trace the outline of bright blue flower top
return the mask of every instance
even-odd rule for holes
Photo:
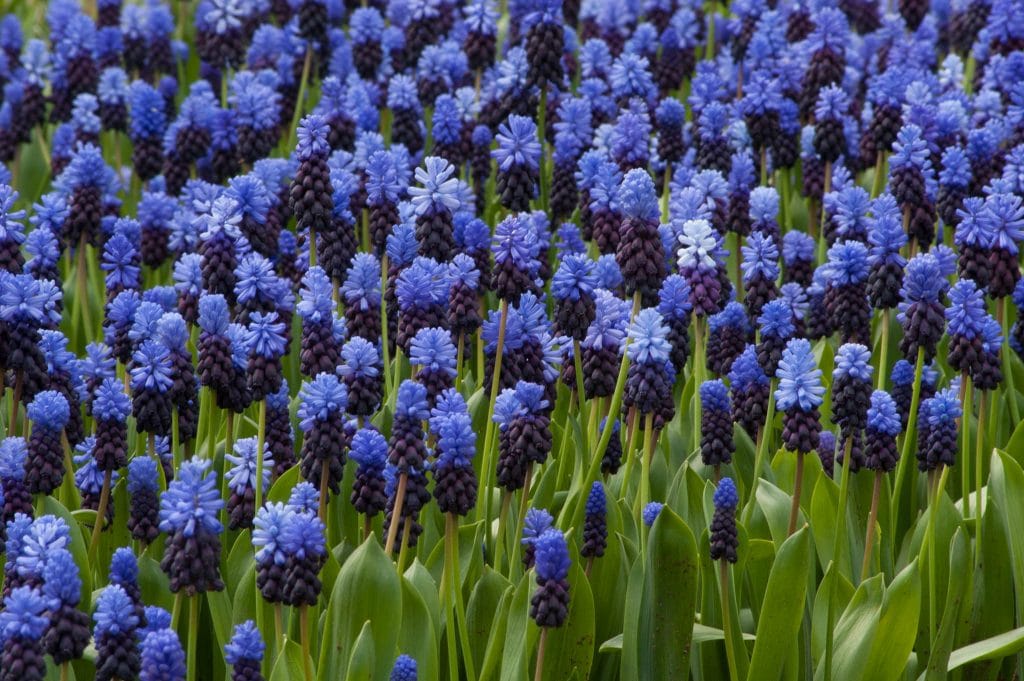
[[[871,430],[891,436],[898,436],[902,429],[900,416],[895,402],[889,394],[882,390],[875,390],[871,396],[870,406],[867,413],[867,427]]]
[[[833,381],[844,377],[863,382],[870,382],[874,370],[870,364],[871,352],[866,346],[854,343],[847,343],[839,347],[836,357],[833,375]]]
[[[938,303],[948,284],[940,269],[939,262],[933,254],[923,253],[917,255],[908,262],[900,294],[907,303],[917,302]]]
[[[233,453],[224,455],[231,467],[227,474],[228,478],[227,484],[229,489],[236,494],[243,495],[249,490],[255,489],[257,461],[257,439],[253,437],[239,439],[235,442]],[[272,454],[265,442],[264,447],[264,463],[262,473],[262,489],[268,489],[274,464]]]
[[[713,494],[713,502],[716,510],[732,510],[737,507],[739,500],[739,495],[733,480],[729,477],[724,477],[719,481],[718,485]]]
[[[774,338],[786,340],[792,337],[795,332],[795,328],[792,309],[789,303],[781,299],[775,299],[765,304],[757,320],[761,333],[761,338]]]
[[[951,387],[940,391],[930,400],[931,406],[928,412],[928,422],[933,427],[945,424],[951,424],[956,422],[962,415],[962,407],[955,388]]]
[[[417,681],[417,664],[415,660],[409,656],[403,654],[398,657],[390,674],[389,681]]]
[[[566,579],[571,563],[565,538],[559,530],[552,528],[543,532],[536,540],[534,544],[535,552],[535,568],[539,580],[550,581],[560,581]]]
[[[347,387],[334,374],[320,373],[310,381],[303,383],[299,393],[300,402],[297,412],[302,430],[308,433],[314,426],[316,421],[326,421],[334,414],[340,414],[344,412],[347,406]]]
[[[286,328],[284,323],[279,321],[278,312],[263,313],[254,311],[250,316],[250,322],[246,332],[246,344],[251,354],[272,359],[280,358],[284,353],[286,348],[286,343],[284,335]]]
[[[956,282],[950,289],[948,294],[949,304],[945,311],[949,334],[953,336],[961,336],[968,339],[972,339],[982,334],[987,313],[984,292],[978,288],[975,282],[970,279],[963,279]]]
[[[413,309],[426,307],[430,305],[443,305],[447,303],[449,288],[447,267],[430,258],[422,257],[416,257],[411,264],[400,273],[396,282],[395,291],[400,309]]]
[[[300,121],[297,133],[296,156],[300,161],[308,160],[317,157],[326,159],[330,152],[327,136],[330,129],[325,118],[318,114],[309,114]]]
[[[171,359],[167,347],[155,340],[145,340],[132,355],[131,384],[133,390],[149,390],[164,394],[173,384]]]
[[[672,346],[668,340],[668,330],[660,313],[654,308],[646,308],[639,311],[629,328],[628,333],[629,343],[626,350],[631,361],[635,363],[652,366],[662,366],[668,361]]]
[[[557,299],[576,301],[583,297],[592,298],[598,282],[594,274],[595,263],[584,254],[571,254],[562,260],[552,279],[551,288],[553,296]]]
[[[699,388],[699,392],[702,409],[708,411],[715,411],[731,413],[731,403],[727,387],[721,379],[716,379],[703,382]]]
[[[1024,238],[1024,203],[1019,196],[1010,193],[996,192],[989,195],[985,200],[985,206],[983,217],[993,235],[992,247],[1001,248],[1014,255],[1018,253],[1018,245]]]
[[[541,146],[537,136],[537,130],[535,122],[529,117],[511,114],[507,121],[501,124],[495,137],[497,148],[492,151],[492,157],[496,160],[499,170],[507,172],[514,166],[524,166],[533,171],[537,171],[541,152]]]
[[[458,196],[458,179],[455,175],[456,168],[443,158],[429,155],[423,162],[423,166],[416,168],[414,176],[419,186],[410,187],[408,191],[416,215],[425,215],[445,211],[453,213],[459,210],[461,202]]]
[[[779,382],[775,395],[778,408],[783,411],[794,409],[809,411],[817,407],[822,403],[825,389],[821,382],[822,371],[818,368],[809,343],[806,339],[791,339],[784,350],[778,368],[777,375]]]
[[[159,481],[156,461],[149,457],[135,457],[130,460],[128,466],[128,490],[130,494],[136,494],[142,491],[157,491]]]
[[[651,502],[646,505],[642,511],[642,520],[645,526],[649,528],[652,527],[657,518],[665,505],[659,502]]]
[[[606,496],[604,486],[600,481],[595,481],[590,489],[585,507],[585,513],[588,518],[604,517],[606,510]]]
[[[223,529],[218,515],[224,504],[217,486],[217,475],[215,471],[210,470],[210,461],[198,459],[183,462],[176,477],[161,496],[159,518],[161,531],[169,533],[181,532],[185,537],[192,537],[200,529],[213,533],[220,533]]]
[[[135,631],[139,622],[138,617],[135,613],[135,606],[131,599],[120,585],[109,585],[103,589],[97,599],[94,617],[96,639],[105,636],[117,636],[123,634],[129,634]]]
[[[340,291],[344,296],[348,306],[364,310],[380,307],[380,297],[381,267],[380,262],[375,255],[368,253],[357,253],[353,258],[352,262]]]
[[[241,624],[235,626],[231,639],[224,647],[225,661],[229,664],[234,665],[241,661],[249,661],[258,662],[262,660],[265,648],[261,634],[252,620],[247,620]]]
[[[28,586],[14,588],[4,600],[4,610],[0,614],[0,633],[5,641],[19,640],[39,641],[48,627],[49,619],[44,614],[47,609],[47,603],[43,596],[38,589]]]
[[[70,417],[70,410],[67,400],[60,392],[53,390],[48,390],[37,393],[34,399],[27,407],[27,415],[32,422],[33,427],[53,431],[61,431],[66,425]]]
[[[454,378],[456,371],[456,349],[447,330],[440,328],[424,328],[419,330],[411,342],[410,351],[410,361],[412,365],[418,366],[430,372],[442,372]]]
[[[660,214],[658,198],[652,178],[647,171],[639,168],[635,168],[626,173],[618,189],[617,200],[621,211],[624,216],[647,221],[658,221]]]
[[[759,386],[769,385],[769,379],[758,361],[755,346],[748,344],[742,353],[734,360],[728,375],[731,387],[735,391],[745,392]]]
[[[778,261],[779,255],[778,250],[773,239],[756,230],[746,238],[746,242],[741,248],[743,259],[741,266],[743,273],[743,282],[749,282],[759,276],[765,280],[774,283],[779,273]]]
[[[180,681],[186,677],[186,664],[185,653],[176,632],[169,628],[164,628],[152,632],[145,636],[141,644],[141,668],[139,677],[140,681]]]
[[[47,560],[42,576],[43,582],[42,591],[45,598],[50,602],[48,607],[52,610],[64,605],[74,607],[78,605],[80,599],[81,585],[79,569],[69,550],[63,548],[54,550]]]

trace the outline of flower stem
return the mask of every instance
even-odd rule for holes
[[[517,563],[514,549],[518,540],[522,535],[525,517],[529,504],[529,495],[532,478],[533,463],[529,463],[521,495],[519,509],[509,555],[509,565],[508,576],[510,581],[514,583],[515,568]]]
[[[305,681],[313,681],[314,677],[311,654],[310,655],[311,645],[310,632],[308,611],[310,606],[303,604],[300,609],[299,619],[300,621],[300,632],[301,644],[305,677]]]
[[[982,558],[983,540],[982,498],[983,452],[983,446],[982,427],[985,417],[988,393],[980,390],[978,398],[979,403],[978,420],[979,425],[976,437],[975,466],[975,502],[976,524],[975,561],[975,571],[980,570]],[[968,428],[968,424],[965,423],[964,428]]]
[[[484,505],[477,504],[477,520],[481,520],[481,508],[483,511],[482,517],[485,521],[485,532],[489,533],[491,518],[491,498],[490,487],[493,459],[491,442],[494,430],[493,414],[499,390],[508,313],[508,301],[502,299],[500,305],[500,315],[494,367],[491,383],[484,440],[484,447],[481,471],[482,477],[480,491],[484,498]],[[481,385],[483,382],[483,375],[481,375]]]
[[[874,175],[871,190],[871,199],[876,198],[881,192],[884,182],[884,177],[883,173],[885,161],[885,150],[879,149],[876,154],[876,160],[874,170]]]
[[[285,641],[285,632],[283,618],[283,604],[277,601],[274,605],[275,640],[277,655],[283,654]]]
[[[876,470],[874,478],[871,507],[867,523],[864,554],[860,578],[861,583],[867,578],[871,567],[871,561],[874,544],[874,533],[877,520],[883,474],[881,470]]]
[[[880,356],[877,375],[878,381],[878,390],[885,390],[887,376],[888,374],[888,356],[890,329],[890,308],[882,309],[880,321],[881,329],[881,341]]]
[[[654,425],[653,420],[654,412],[650,412],[645,415],[644,424],[644,433],[642,449],[640,490],[639,499],[640,503],[639,516],[650,500],[650,473],[652,454],[652,445]],[[646,529],[641,519],[640,530],[641,556],[646,556]]]
[[[1011,364],[1011,358],[1006,349],[1010,348],[1008,339],[1009,331],[1009,308],[1011,297],[1007,296],[1002,299],[1002,305],[997,307],[997,317],[1003,332],[1002,356],[1004,365],[1003,372],[1006,379],[1008,399],[1013,423],[1019,423],[1021,419],[1017,402],[1014,377]]]
[[[926,550],[929,577],[928,581],[929,597],[928,603],[929,615],[929,640],[934,642],[937,630],[936,573],[935,542],[934,535],[939,503],[944,491],[949,469],[947,466],[940,466],[940,470],[933,472],[937,476],[929,504],[929,515],[925,535],[922,542],[921,555],[923,560]]]
[[[500,573],[502,570],[503,554],[505,546],[505,536],[506,530],[505,526],[509,509],[511,504],[512,494],[506,490],[503,494],[501,507],[499,512],[497,533],[495,541],[494,558],[493,569]]]
[[[730,591],[729,585],[730,579],[729,566],[727,561],[719,560],[719,569],[724,640],[730,679],[735,680],[740,678],[737,670],[736,653],[733,648],[732,639],[730,635],[731,624]]]
[[[195,681],[196,677],[196,656],[199,625],[200,595],[195,595],[190,598],[190,609],[187,650],[187,681]]]
[[[452,565],[452,576],[453,584],[452,591],[455,601],[458,630],[466,674],[468,681],[476,681],[476,674],[468,632],[465,606],[461,588],[461,573],[459,545],[458,520],[454,514],[447,514],[446,523],[446,538],[451,536],[452,554],[453,558]]]
[[[407,555],[410,543],[411,528],[413,524],[417,520],[417,516],[413,515],[406,519],[404,523],[402,542],[399,552],[397,565],[398,575],[404,574]]]
[[[301,78],[295,104],[293,116],[290,128],[289,127],[288,151],[292,150],[295,145],[298,124],[302,116],[303,106],[307,86],[310,74],[312,58],[312,44],[307,43]],[[311,253],[314,250],[311,244]],[[310,263],[315,264],[315,261]]]
[[[456,386],[458,386],[462,384],[465,341],[465,333],[460,331],[458,336],[457,349]]]
[[[256,476],[254,483],[254,508],[257,512],[262,507],[263,493],[262,487],[263,483],[265,437],[267,413],[267,403],[265,397],[259,404],[259,414],[257,440]],[[322,509],[326,506],[326,498],[321,496],[320,505]],[[322,466],[323,470],[327,470],[327,466]]]
[[[394,545],[397,534],[399,521],[402,512],[408,479],[408,473],[402,472],[399,477],[392,514],[392,520],[390,524],[385,545],[385,553],[390,556],[393,552]],[[323,501],[321,501],[321,509],[323,506]]]
[[[538,644],[538,648],[534,678],[534,681],[541,681],[543,677],[543,670],[547,640],[548,628],[546,627],[542,627]]]
[[[795,478],[787,536],[792,535],[795,531],[799,512],[803,480],[804,458],[805,454],[801,451],[796,451],[796,457],[797,455]]]
[[[112,476],[112,470],[107,470],[104,474],[104,478],[97,510],[97,514],[93,529],[88,555],[90,564],[96,564],[95,559],[106,511],[109,501]]]
[[[961,383],[958,398],[963,408],[963,414],[960,420],[961,436],[961,460],[960,464],[961,476],[961,496],[963,507],[963,517],[967,518],[970,514],[970,475],[971,471],[970,462],[970,440],[971,400],[971,385],[970,374],[964,370],[961,375]]]
[[[775,379],[771,379],[765,423],[760,430],[755,458],[753,477],[749,497],[742,513],[742,524],[747,525],[756,502],[756,494],[759,483],[761,470],[768,442],[771,436],[771,430],[775,412],[775,403],[774,392]]]
[[[897,468],[892,500],[893,506],[891,521],[893,526],[891,536],[896,538],[896,523],[899,517],[900,506],[904,479],[910,466],[910,458],[912,438],[911,433],[916,434],[916,425],[920,399],[922,377],[924,361],[924,348],[919,346],[915,366],[915,372],[911,403],[900,459]],[[912,501],[914,498],[914,489],[912,484],[910,492]]]
[[[838,504],[837,503],[836,525],[832,559],[837,566],[841,566],[840,559],[842,549],[846,545],[847,511],[848,492],[850,475],[850,461],[852,454],[852,438],[848,437],[845,441]]]

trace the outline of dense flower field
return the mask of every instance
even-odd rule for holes
[[[1024,239],[1024,3],[1003,0],[482,0],[14,0],[0,19],[0,489],[0,681],[440,681],[1021,679],[1024,668],[1024,326],[1020,247]]]

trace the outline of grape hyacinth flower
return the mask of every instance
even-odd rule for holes
[[[870,351],[863,345],[848,343],[838,349],[832,384],[832,421],[841,428],[840,435],[846,447],[837,459],[839,463],[843,462],[846,450],[850,452],[850,471],[856,473],[864,464],[863,453],[860,448],[861,434],[866,425],[867,413],[871,398],[873,369],[870,364]]]
[[[118,585],[109,585],[103,589],[97,599],[96,610],[93,617],[95,623],[94,636],[98,663],[95,677],[104,681],[116,679],[138,678],[141,668],[141,658],[136,639],[136,634],[139,623],[134,604],[122,587]]]
[[[779,255],[775,242],[758,230],[749,235],[741,249],[743,258],[741,263],[743,287],[746,293],[744,301],[746,305],[751,321],[755,320],[760,316],[765,304],[779,296],[776,284],[779,273],[778,261]]]
[[[278,604],[283,602],[285,585],[286,563],[287,557],[283,550],[283,534],[288,524],[297,511],[284,503],[268,502],[257,510],[253,523],[252,541],[255,551],[256,573],[256,584],[262,597],[269,603]]]
[[[298,511],[289,515],[278,538],[280,550],[285,555],[283,602],[288,605],[304,608],[316,604],[322,587],[318,574],[326,558],[325,531],[324,523],[314,512]]]
[[[533,464],[541,465],[545,462],[552,448],[552,436],[550,426],[551,402],[547,400],[543,386],[525,381],[519,381],[514,388],[503,390],[495,404],[494,421],[499,424],[499,449],[497,465],[497,482],[508,494],[520,489],[528,490]]]
[[[945,323],[944,310],[941,300],[945,295],[948,284],[941,271],[938,260],[934,255],[926,253],[917,255],[908,262],[901,291],[902,300],[897,318],[903,327],[904,334],[900,342],[900,350],[906,360],[911,361],[917,356],[919,362],[931,362],[935,355],[936,346],[944,331]]]
[[[796,328],[794,322],[792,308],[786,301],[778,299],[770,302],[764,306],[758,321],[760,328],[759,341],[756,347],[758,361],[766,374],[772,376],[776,374],[781,355],[789,339],[796,335]]]
[[[717,379],[703,382],[699,388],[701,410],[700,441],[701,458],[705,466],[715,467],[717,477],[721,464],[730,464],[735,448],[732,432],[732,407],[728,390],[723,381]]]
[[[78,609],[81,589],[81,581],[78,567],[68,549],[55,549],[49,557],[43,570],[42,596],[48,601],[49,623],[43,638],[43,648],[52,658],[55,664],[61,665],[80,658],[90,641],[91,635],[88,615]]]
[[[287,380],[282,380],[281,386],[277,392],[266,396],[266,407],[265,442],[269,451],[270,458],[274,460],[272,479],[276,479],[295,464],[294,437],[289,409],[290,399]]]
[[[496,189],[502,205],[512,213],[527,211],[531,200],[536,197],[541,149],[541,145],[537,138],[537,126],[531,118],[514,114],[509,116],[507,121],[501,124],[495,137],[497,148],[491,152],[498,168]]]
[[[511,215],[500,222],[495,228],[492,245],[495,266],[490,283],[496,295],[504,302],[514,305],[518,303],[520,296],[527,292],[537,292],[537,280],[541,266],[538,257],[540,251],[539,236],[527,215]]]
[[[866,418],[865,467],[878,473],[887,473],[894,470],[900,455],[895,439],[902,431],[901,419],[895,402],[887,392],[875,389],[871,396]]]
[[[477,498],[477,477],[471,462],[476,452],[475,444],[476,438],[471,419],[461,396],[447,395],[455,391],[449,390],[443,398],[450,404],[458,403],[449,411],[441,414],[436,427],[432,425],[432,430],[437,437],[437,447],[439,454],[433,468],[435,483],[434,496],[442,513],[464,516],[475,506]]]
[[[538,587],[531,599],[530,616],[542,628],[560,627],[567,620],[570,597],[569,590],[568,573],[571,563],[565,538],[559,530],[552,528],[543,532],[535,541],[534,545],[536,580]]]
[[[991,272],[991,278],[988,284],[988,293],[994,298],[999,299],[1011,295],[1020,277],[1019,252],[1018,244],[1024,239],[1024,203],[1018,195],[997,191],[987,195],[982,216],[991,237],[991,249],[989,257],[989,268]]]
[[[922,250],[926,250],[935,238],[934,218],[935,210],[931,197],[934,181],[934,171],[930,158],[928,144],[920,127],[913,124],[906,124],[899,131],[890,162],[890,190],[900,207],[908,236]]]
[[[548,83],[559,86],[565,77],[562,63],[565,41],[563,10],[563,0],[542,0],[533,4],[532,11],[525,16],[520,30],[525,29],[525,47],[529,67],[527,78],[530,83],[544,89]]]
[[[176,632],[169,628],[162,628],[147,634],[140,645],[141,651],[141,662],[140,681],[180,681],[186,677],[186,656]]]
[[[826,283],[824,303],[828,316],[828,326],[838,332],[842,342],[854,342],[867,343],[871,310],[867,295],[867,284],[870,271],[868,261],[868,249],[862,242],[849,240],[837,243],[828,249],[828,262],[826,268]]]
[[[594,295],[597,282],[594,273],[594,262],[583,254],[573,254],[564,258],[555,272],[551,284],[551,290],[556,302],[555,315],[555,327],[558,332],[569,336],[576,341],[581,341],[586,335],[587,329],[594,320],[595,310]]]
[[[334,205],[330,171],[327,162],[330,149],[327,140],[328,126],[326,120],[318,114],[310,114],[300,122],[297,136],[296,157],[300,161],[289,191],[289,205],[296,218],[296,228],[300,233],[308,231],[308,242],[311,255],[311,264],[315,264],[316,252],[315,234],[329,232]],[[317,4],[314,0],[310,0],[307,4]]]
[[[26,586],[22,586],[12,590],[4,599],[4,609],[0,616],[0,628],[4,641],[0,655],[6,675],[17,672],[17,677],[26,681],[42,681],[46,675],[45,651],[42,640],[49,622],[45,614],[48,603],[38,589]]]
[[[817,368],[809,342],[805,339],[791,339],[786,347],[779,364],[777,375],[779,382],[775,394],[776,404],[783,413],[783,441],[787,449],[797,454],[797,475],[789,523],[789,534],[795,530],[799,507],[804,455],[817,449],[821,426],[818,408],[822,402],[825,389],[821,382],[821,370]]]
[[[168,535],[160,568],[168,575],[170,590],[175,593],[182,591],[189,596],[210,591],[219,591],[225,588],[220,576],[220,561],[221,545],[219,536],[223,528],[218,516],[224,504],[218,492],[216,472],[210,470],[210,460],[190,460],[182,464],[175,479],[160,497],[160,530]]]
[[[389,681],[417,681],[418,677],[418,670],[416,660],[407,655],[401,654],[396,660],[389,677]]]
[[[473,335],[481,325],[479,299],[481,284],[481,272],[473,258],[465,253],[457,253],[449,264],[448,271],[449,287],[447,313],[448,325],[451,331],[459,340],[459,345],[464,345],[465,339]]]
[[[286,326],[284,322],[279,320],[277,312],[264,313],[254,312],[249,315],[250,320],[244,341],[249,351],[247,372],[248,386],[252,401],[263,401],[268,394],[277,393],[283,381],[281,361],[287,351]]]
[[[737,551],[739,543],[738,539],[735,514],[739,499],[739,494],[731,477],[724,477],[718,484],[713,495],[714,511],[710,527],[710,555],[712,560],[722,560],[734,564],[738,559]]]
[[[657,519],[664,507],[664,504],[660,502],[650,502],[643,507],[641,514],[641,519],[645,527],[652,528]]]
[[[583,543],[580,549],[580,556],[588,559],[586,571],[588,575],[594,559],[603,556],[607,545],[606,498],[604,485],[599,481],[595,481],[588,495],[585,510],[583,530]]]
[[[945,319],[948,325],[949,343],[947,360],[951,368],[965,375],[973,375],[978,369],[982,359],[984,339],[984,327],[987,316],[984,294],[971,279],[960,279],[948,291],[949,305],[945,310]]]
[[[691,293],[691,303],[699,316],[710,316],[721,310],[723,303],[722,277],[724,252],[721,243],[721,237],[708,221],[703,219],[686,220],[682,225],[678,238],[680,246],[677,253],[679,273],[689,282]]]
[[[32,495],[25,484],[26,466],[28,455],[25,439],[15,436],[9,436],[0,441],[0,489],[3,493],[2,517],[3,527],[0,531],[0,539],[6,540],[6,527],[17,515],[22,514],[30,518],[33,514]]]
[[[719,312],[708,317],[708,334],[706,344],[706,362],[708,370],[723,376],[729,372],[733,363],[750,340],[752,330],[745,310],[742,304],[732,301]]]
[[[348,413],[361,419],[367,419],[375,413],[382,400],[384,385],[383,369],[379,349],[364,338],[354,337],[343,346],[341,353],[341,363],[336,372],[341,376],[348,391]]]
[[[345,317],[350,337],[359,337],[375,343],[381,336],[381,293],[380,289],[381,267],[380,261],[373,254],[357,253],[353,259],[346,278],[339,290],[345,300]]]
[[[758,360],[755,346],[747,345],[743,352],[734,360],[728,375],[732,397],[732,417],[756,442],[765,421],[770,387],[769,377]]]
[[[109,575],[109,580],[112,585],[116,585],[122,588],[133,604],[136,616],[138,617],[140,626],[146,626],[145,610],[142,600],[141,590],[138,581],[138,562],[132,550],[127,547],[122,547],[114,551],[110,564]]]
[[[443,158],[435,156],[427,156],[423,161],[423,165],[415,169],[414,177],[419,186],[410,187],[408,191],[415,215],[416,235],[420,255],[442,262],[450,260],[455,248],[453,216],[459,209],[462,203],[458,193],[459,184],[455,167]]]
[[[942,466],[953,466],[956,462],[956,455],[959,449],[959,422],[963,412],[961,404],[957,396],[955,388],[951,387],[938,392],[933,398],[928,400],[929,407],[926,411],[922,403],[922,415],[927,411],[927,432],[924,438],[924,449],[926,456],[923,460],[919,459],[919,469],[923,471],[940,471]]]
[[[398,311],[397,345],[407,354],[411,351],[412,340],[421,329],[435,327],[444,328],[447,321],[444,307],[448,298],[448,287],[447,267],[430,258],[418,257],[399,274],[395,287]]]
[[[659,430],[670,421],[675,412],[675,406],[672,394],[672,386],[674,382],[674,369],[669,358],[671,347],[667,339],[668,329],[659,313],[653,308],[645,308],[638,313],[629,327],[628,334],[629,342],[625,349],[630,361],[623,397],[623,409],[635,409],[640,416],[646,417],[645,429],[653,428]],[[645,432],[645,439],[651,434]]]
[[[227,474],[227,487],[231,494],[227,501],[226,508],[229,520],[228,528],[232,530],[251,528],[255,510],[254,506],[257,471],[257,438],[251,437],[236,440],[232,454],[225,454],[225,460],[232,465]],[[269,489],[271,474],[274,464],[273,457],[264,444],[264,451],[261,489]]]
[[[627,303],[606,290],[598,289],[595,299],[595,316],[581,344],[581,355],[585,396],[589,400],[599,397],[609,397],[613,393],[620,362],[621,349],[625,341],[629,320]]]
[[[27,415],[33,425],[27,446],[28,456],[25,463],[25,483],[29,493],[49,495],[61,485],[65,474],[63,440],[64,432],[70,413],[68,402],[59,392],[49,390],[38,393],[27,408]]]
[[[786,233],[783,237],[782,257],[784,266],[784,282],[797,282],[805,287],[811,284],[814,267],[814,259],[815,243],[812,237],[806,233],[793,230]]]
[[[432,406],[442,391],[453,387],[456,374],[456,349],[451,339],[449,332],[442,328],[431,327],[420,329],[410,343],[409,354],[410,363],[417,368],[414,376],[417,381],[426,387],[428,403]]]
[[[164,108],[163,98],[157,90],[144,81],[134,81],[130,87],[128,99],[130,116],[129,127],[129,136],[133,144],[132,163],[135,171],[141,180],[148,181],[160,173],[164,161],[163,150],[163,139],[167,124],[167,118]]]
[[[170,391],[173,385],[172,370],[169,351],[166,346],[154,340],[145,340],[133,354],[131,374],[132,402],[132,413],[136,420],[136,431],[166,436],[171,434],[171,418],[172,404]]]
[[[300,342],[300,370],[303,375],[311,377],[323,373],[331,373],[337,368],[339,359],[339,348],[334,333],[334,305],[331,282],[322,268],[315,266],[309,269],[303,277],[299,301],[295,308],[300,317],[302,330]]]
[[[384,471],[387,464],[388,447],[386,439],[377,430],[368,427],[357,430],[352,439],[349,456],[357,463],[350,500],[357,512],[365,516],[364,534],[369,535],[369,525],[375,515],[384,511],[388,500],[385,491],[385,482]]]
[[[127,525],[133,539],[140,541],[145,545],[152,543],[159,534],[159,484],[157,464],[151,457],[134,457],[128,466],[128,490],[130,497],[129,514]]]
[[[251,619],[235,626],[230,640],[224,647],[224,661],[231,666],[231,681],[256,681],[262,678],[260,670],[265,648],[261,635],[255,624]]]
[[[348,438],[346,433],[344,414],[349,400],[346,386],[332,373],[320,373],[311,381],[303,383],[299,393],[299,406],[297,414],[304,437],[300,455],[300,469],[303,479],[319,487],[321,498],[321,515],[325,514],[329,497],[328,492],[336,494],[340,491],[340,484],[343,474]]]
[[[872,207],[873,217],[870,223],[867,236],[869,245],[868,261],[870,268],[868,280],[868,297],[873,308],[884,310],[896,308],[899,302],[899,291],[902,287],[906,259],[901,255],[901,251],[908,241],[900,220],[899,209],[891,194],[883,194],[873,201]]]
[[[624,279],[624,289],[627,296],[639,295],[642,305],[650,307],[657,304],[657,294],[666,275],[666,260],[661,239],[658,230],[660,211],[653,181],[645,170],[634,169],[625,174],[617,192],[617,200],[622,216],[622,222],[619,229],[620,236],[615,255]]]

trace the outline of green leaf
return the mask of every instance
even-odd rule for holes
[[[284,653],[276,658],[269,681],[304,681],[305,677],[303,662],[303,652],[299,645],[293,641],[285,641]]]
[[[417,661],[418,669],[418,680],[423,681],[437,681],[439,674],[438,652],[439,648],[439,637],[426,603],[412,582],[403,576],[401,590],[402,602],[398,651],[409,655]],[[440,608],[435,592],[433,603],[439,613]]]
[[[964,598],[968,596],[966,589],[971,568],[970,561],[969,541],[963,528],[958,528],[951,545],[950,558],[950,569],[947,589],[946,604],[941,622],[932,646],[925,678],[929,681],[938,681],[946,676],[947,666],[954,643],[957,622]]]
[[[780,676],[789,651],[799,632],[805,602],[811,559],[809,532],[804,528],[794,534],[782,544],[771,571],[763,606],[759,620],[748,680],[762,679],[766,681],[772,681]]]
[[[488,641],[492,630],[501,624],[502,614],[499,610],[499,606],[506,592],[510,590],[511,584],[506,578],[488,566],[485,566],[482,576],[475,586],[469,600],[466,613],[468,634],[474,663],[479,666],[484,659]]]
[[[838,681],[854,681],[861,678],[860,673],[873,642],[874,630],[878,622],[884,590],[882,576],[877,575],[861,583],[849,604],[834,628],[834,638],[835,644],[831,672],[832,678]],[[815,675],[815,680],[823,679],[825,675],[825,662],[822,656]]]
[[[552,629],[548,633],[545,661],[543,669],[543,678],[550,681],[560,681],[574,676],[580,679],[588,679],[595,648],[595,621],[594,600],[589,583],[578,561],[574,561],[569,574],[570,598],[568,620],[560,627]]]
[[[999,635],[970,644],[953,652],[949,659],[947,670],[951,671],[967,664],[980,661],[1003,658],[1024,650],[1024,627],[1020,627]]]
[[[318,674],[318,681],[332,681],[346,676],[348,662],[356,641],[367,621],[375,624],[372,628],[375,656],[375,679],[382,681],[387,678],[395,657],[402,618],[402,585],[393,563],[386,555],[375,537],[369,537],[345,562],[332,590],[323,631]]]
[[[226,591],[207,591],[206,595],[207,605],[209,609],[218,646],[220,649],[229,642],[232,634],[232,603]]]
[[[534,648],[539,634],[538,628],[529,617],[529,605],[532,587],[531,574],[524,574],[515,590],[507,618],[505,644],[500,677],[502,681],[525,681],[530,678],[532,671],[529,667],[530,653]]]
[[[626,625],[636,626],[638,635],[640,679],[667,679],[686,678],[689,667],[690,645],[696,608],[699,567],[696,544],[692,533],[679,516],[666,507],[659,515],[651,529],[647,547],[644,587],[645,594],[638,621]]]
[[[503,652],[508,620],[508,614],[514,595],[514,588],[510,585],[503,594],[494,613],[493,627],[489,636],[485,653],[480,668],[480,679],[493,679],[494,671],[498,668]]]
[[[917,560],[914,560],[896,576],[886,589],[882,602],[879,620],[873,631],[874,638],[870,653],[862,663],[862,678],[874,681],[895,681],[902,676],[904,666],[912,650],[916,635],[921,603],[921,585]]]
[[[699,644],[707,642],[724,640],[725,635],[722,629],[708,626],[698,623],[694,623],[691,644]],[[603,642],[598,650],[602,653],[621,651],[623,646],[623,634],[619,634]],[[756,637],[752,634],[743,633],[743,637],[745,641],[755,641]]]
[[[366,621],[353,647],[349,661],[346,681],[372,681],[375,663],[374,643],[371,623]]]
[[[1004,532],[1010,549],[1014,588],[1016,594],[1024,594],[1024,492],[1024,472],[1014,459],[1004,451],[996,450],[996,456],[992,457],[989,484],[990,500],[999,510],[998,516],[1002,519]],[[1024,620],[1024,599],[1017,598],[1017,622]]]

